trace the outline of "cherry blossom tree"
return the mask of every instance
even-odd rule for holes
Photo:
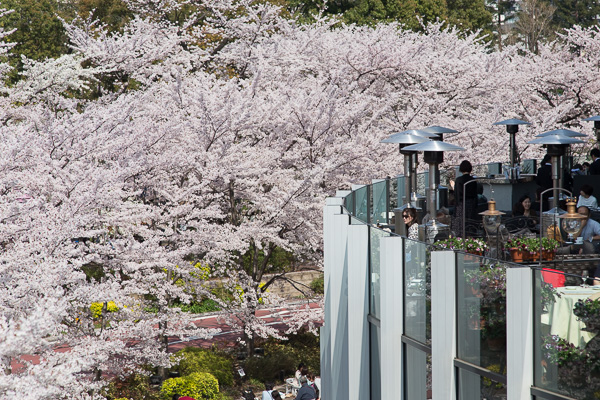
[[[313,328],[323,315],[307,303],[320,300],[308,293],[305,303],[291,307],[268,289],[277,281],[290,279],[273,258],[281,250],[308,264],[321,265],[321,209],[324,199],[347,185],[402,172],[396,149],[379,141],[395,131],[441,124],[461,131],[447,140],[467,150],[446,156],[446,166],[468,157],[474,164],[507,159],[508,135],[491,124],[505,118],[519,117],[534,123],[516,136],[524,157],[540,156],[542,149],[525,145],[535,134],[559,127],[581,128],[578,120],[598,112],[598,29],[573,28],[555,42],[540,45],[538,55],[516,46],[505,46],[501,52],[491,52],[475,33],[466,37],[437,23],[425,26],[423,32],[407,32],[394,23],[360,28],[321,18],[311,25],[284,18],[280,9],[268,3],[226,0],[203,2],[152,0],[127,0],[134,17],[118,33],[89,18],[65,22],[72,53],[43,61],[23,60],[22,79],[13,86],[3,86],[0,133],[0,289],[0,356],[5,370],[0,375],[0,394],[4,397],[27,394],[40,399],[97,397],[105,372],[131,372],[144,363],[168,368],[168,337],[208,336],[213,333],[196,329],[191,316],[173,307],[174,301],[188,302],[202,296],[214,297],[224,309],[223,318],[241,330],[249,352],[256,337],[284,337],[305,326]],[[294,316],[283,333],[256,317],[258,309],[290,307]],[[215,298],[209,287],[217,279],[230,294],[229,299]],[[196,12],[180,12],[175,20],[168,15],[191,5]],[[35,354],[37,365],[22,358]],[[6,74],[10,67],[1,63],[0,72]],[[100,304],[96,314],[90,306]]]

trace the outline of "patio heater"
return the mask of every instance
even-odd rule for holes
[[[571,130],[567,129],[556,129],[539,134],[534,137],[538,138],[542,137],[546,137],[554,135],[560,135],[570,137],[570,138],[587,137],[585,134]],[[560,172],[565,168],[564,157],[566,155],[570,155],[570,148],[568,147],[567,149],[559,159],[559,164],[558,166]],[[563,187],[563,174],[559,172],[558,180],[559,178],[558,187]],[[568,165],[568,169],[570,170],[572,169],[572,165]]]
[[[519,129],[519,125],[530,125],[531,123],[522,120],[516,119],[509,119],[493,123],[493,125],[505,125],[506,129],[510,136],[509,145],[509,158],[510,166],[508,170],[508,177],[512,182],[516,181],[519,177],[518,157],[516,143],[516,134]]]
[[[443,141],[444,134],[454,133],[458,133],[459,131],[450,128],[439,126],[430,126],[420,130],[431,134],[435,134],[438,136],[431,140]],[[446,200],[442,202],[446,205],[447,203],[448,194],[448,190],[446,187],[440,186],[440,173],[438,169],[435,179],[435,183],[439,186],[438,196]]]
[[[418,214],[422,214],[422,210],[417,200],[417,194],[412,192],[416,190],[416,179],[412,179],[416,176],[416,167],[414,164],[416,153],[402,150],[404,147],[425,142],[430,139],[422,136],[418,136],[413,133],[400,132],[392,135],[387,138],[382,140],[381,143],[397,143],[399,146],[399,151],[404,157],[404,173],[405,195],[402,200],[403,206],[394,209],[395,217],[395,233],[407,236],[406,227],[401,217],[401,214],[405,208],[411,207],[411,203],[411,198],[415,200],[412,207],[416,209]]]
[[[443,153],[446,151],[454,151],[465,150],[462,147],[441,141],[429,141],[408,146],[403,149],[403,151],[424,152],[424,162],[429,165],[429,189],[427,203],[427,208],[430,218],[426,226],[420,226],[419,233],[420,238],[429,243],[433,243],[435,236],[442,231],[449,231],[448,226],[439,222],[435,219],[437,211],[436,207],[437,191],[437,185],[435,181],[436,172],[438,171],[438,165],[443,162]]]
[[[596,136],[597,143],[598,142],[600,142],[600,116],[594,116],[582,120],[585,121],[593,121],[594,123],[594,129]]]
[[[527,142],[529,144],[537,144],[546,145],[548,155],[550,155],[552,160],[553,198],[553,207],[548,211],[543,214],[541,224],[541,233],[547,233],[544,229],[544,220],[550,220],[553,222],[548,221],[548,226],[556,224],[556,219],[565,212],[559,208],[559,191],[563,190],[560,185],[560,176],[562,173],[562,169],[560,166],[560,158],[565,154],[567,149],[571,144],[584,143],[583,141],[576,138],[567,136],[563,134],[548,134]],[[544,199],[540,199],[541,203]]]

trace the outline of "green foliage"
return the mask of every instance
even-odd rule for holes
[[[123,398],[130,400],[159,400],[160,396],[158,392],[152,389],[149,383],[149,379],[147,376],[139,374],[132,374],[122,379],[118,378],[111,381],[105,390],[103,395],[109,399],[117,400]]]
[[[275,247],[269,256],[268,263],[268,269],[269,273],[282,272],[289,271],[295,260],[294,254],[278,247]],[[247,273],[252,274],[254,265],[261,265],[265,260],[265,254],[264,249],[257,249],[253,243],[247,252],[241,256],[241,263],[245,268]]]
[[[107,25],[110,31],[120,31],[126,23],[132,18],[132,14],[125,4],[122,0],[78,0],[77,5],[77,13],[83,18],[87,18],[91,12],[94,20],[98,20]]]
[[[21,55],[36,60],[43,60],[47,58],[56,58],[68,51],[66,35],[62,24],[58,17],[61,4],[56,0],[2,0],[2,7],[15,11],[0,19],[0,26],[6,30],[18,29],[7,38],[7,42],[17,43],[11,51],[11,65],[19,71],[22,67]],[[15,70],[11,80],[15,82],[18,78]]]
[[[102,278],[106,276],[103,266],[101,264],[93,263],[89,263],[81,266],[81,270],[85,273],[87,282],[91,282],[93,280],[97,282],[100,282]]]
[[[481,29],[489,29],[492,22],[492,15],[486,8],[484,0],[447,0],[448,12],[448,20],[450,24],[456,26],[462,31],[472,32]]]
[[[322,275],[317,278],[316,278],[310,283],[310,287],[313,292],[319,294],[324,294],[324,276]]]
[[[574,25],[579,25],[583,27],[588,27],[597,25],[597,16],[600,15],[600,3],[596,0],[562,0],[560,1],[553,1],[550,3],[556,7],[553,17],[553,21],[559,28],[570,28]]]
[[[212,374],[218,381],[221,386],[232,386],[234,382],[233,373],[233,362],[228,356],[214,351],[200,348],[188,347],[176,353],[176,357],[181,359],[178,365],[172,369],[179,372],[182,376],[200,372],[204,372]]]
[[[187,304],[179,302],[174,302],[172,306],[179,308],[184,312],[199,314],[203,313],[219,311],[220,309],[219,304],[215,301],[211,299],[204,299],[199,302],[191,302]]]
[[[386,22],[397,21],[403,24],[407,28],[413,30],[422,30],[422,23],[434,22],[436,19],[445,20],[447,15],[447,11],[446,2],[442,0],[410,0],[406,1],[396,0],[360,0],[352,4],[354,5],[344,13],[344,20],[349,23],[355,23],[361,25],[373,25],[379,22]]]
[[[308,332],[303,332],[290,336],[289,341],[282,341],[271,339],[264,343],[265,357],[251,357],[247,360],[244,368],[249,378],[259,379],[262,383],[277,379],[282,369],[286,375],[290,375],[294,374],[299,363],[302,362],[307,365],[308,369],[316,375],[320,375],[320,346],[318,337]]]
[[[165,380],[161,388],[161,397],[166,400],[171,400],[173,395],[177,394],[181,396],[188,396],[197,399],[215,399],[219,391],[219,385],[217,379],[209,373],[197,372],[183,377],[173,378]]]

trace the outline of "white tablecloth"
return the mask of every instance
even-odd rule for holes
[[[550,333],[567,340],[576,346],[581,347],[591,340],[595,334],[583,330],[585,324],[579,320],[573,313],[573,307],[578,300],[588,298],[593,295],[600,294],[600,286],[595,289],[591,287],[584,288],[575,286],[571,287],[560,287],[556,289],[561,296],[554,304],[549,306],[547,314],[542,315],[542,323],[550,325]]]

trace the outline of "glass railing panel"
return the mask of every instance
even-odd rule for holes
[[[390,233],[373,227],[369,227],[370,243],[369,253],[370,299],[370,314],[380,319],[380,248],[381,238],[390,236]]]
[[[412,240],[405,238],[404,255],[404,272],[403,276],[404,296],[404,335],[431,349],[431,276],[430,251],[425,243]],[[431,392],[431,356],[422,350],[411,346],[410,342],[405,345],[406,357],[406,369],[405,382],[407,398],[414,399],[427,399]]]
[[[464,370],[460,369],[458,375],[458,381],[459,393],[458,400],[478,400],[482,399],[491,400],[506,400],[507,396],[507,390],[506,385],[489,378]],[[499,371],[500,367],[498,364],[491,367],[496,370]]]
[[[355,215],[354,202],[355,195],[354,192],[352,192],[346,196],[344,201],[344,205],[346,209],[351,215]]]
[[[570,284],[570,277],[557,272],[534,270],[534,277],[534,365],[534,385],[554,393],[577,399],[589,399],[600,398],[600,334],[600,291],[593,286],[563,286],[565,281]]]
[[[388,224],[388,180],[381,180],[383,181],[376,182],[372,184],[373,202],[373,213],[371,221],[375,224]]]
[[[364,186],[354,191],[355,197],[354,202],[355,200],[355,216],[364,222],[368,222],[368,217],[369,203],[370,203],[368,194],[369,194],[369,186]]]
[[[370,383],[371,381],[370,390],[370,400],[381,400],[381,335],[380,328],[373,324],[369,324],[370,328]]]
[[[389,179],[389,213],[393,212],[393,210],[399,206],[398,201],[398,180],[396,179]],[[391,213],[390,215],[390,220],[391,218]]]
[[[406,375],[405,386],[407,395],[406,398],[413,400],[424,400],[431,399],[431,373],[432,369],[431,362],[431,355],[416,348],[407,345],[405,346],[406,368]]]
[[[399,207],[405,204],[406,204],[405,197],[406,196],[405,191],[405,179],[407,179],[403,176],[399,176],[394,180],[396,184],[396,207]]]
[[[458,318],[458,342],[457,353],[459,359],[489,370],[498,369],[500,374],[505,374],[506,360],[506,266],[498,262],[467,253],[457,253],[457,296]]]
[[[405,244],[404,261],[405,265],[404,282],[404,317],[405,335],[424,344],[430,344],[431,333],[430,329],[431,297],[431,284],[430,265],[428,258],[427,246],[425,243],[407,239],[405,239]]]
[[[536,174],[536,163],[537,163],[535,159],[526,159],[528,160],[523,160],[521,164],[521,174]]]

